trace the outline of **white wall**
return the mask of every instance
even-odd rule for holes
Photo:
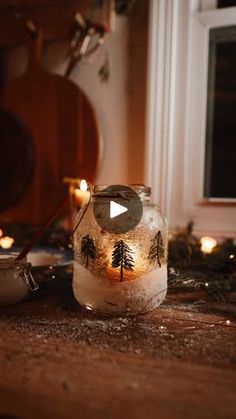
[[[100,49],[98,53],[90,58],[86,58],[78,64],[72,73],[71,78],[87,95],[95,109],[101,131],[103,142],[102,158],[96,182],[100,184],[113,183],[128,183],[127,156],[128,132],[128,106],[129,100],[127,88],[128,79],[129,59],[128,49],[129,39],[129,26],[127,17],[116,18],[115,31],[106,36],[105,46]],[[60,74],[64,73],[66,62],[65,58],[66,52],[65,45],[60,45],[51,45],[47,52],[45,59],[45,67]],[[106,82],[101,82],[98,72],[104,61],[106,50],[108,54],[110,67],[110,79]]]

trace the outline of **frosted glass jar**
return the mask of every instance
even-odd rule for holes
[[[23,300],[27,295],[29,290],[33,291],[37,289],[38,287],[34,280],[30,271],[31,264],[27,262],[25,258],[18,261],[16,260],[17,254],[12,253],[8,254],[1,254],[0,257],[0,305],[7,305],[14,304]]]
[[[143,212],[140,222],[131,230],[122,234],[115,234],[106,231],[99,226],[94,217],[93,208],[95,200],[101,200],[101,209],[107,197],[101,195],[106,186],[95,186],[92,198],[82,220],[74,234],[74,260],[73,291],[76,298],[80,304],[91,310],[96,310],[107,313],[126,314],[137,314],[152,310],[159,306],[166,296],[167,288],[167,224],[159,208],[151,200],[151,188],[141,185],[129,185],[139,196],[143,205]]]

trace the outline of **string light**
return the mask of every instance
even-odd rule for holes
[[[208,254],[212,253],[213,248],[217,245],[217,241],[213,238],[211,237],[205,236],[200,239],[201,247],[201,251],[206,254]]]
[[[4,248],[2,249],[7,249],[11,248],[14,242],[14,239],[13,238],[8,236],[3,236],[5,237],[1,237],[0,242],[0,247]]]

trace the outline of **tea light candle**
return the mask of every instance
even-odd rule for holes
[[[211,237],[205,236],[200,239],[201,247],[201,251],[206,254],[208,254],[212,253],[213,248],[217,245],[217,241],[213,238]]]
[[[86,181],[87,180],[82,179],[80,183],[80,187],[79,188],[75,188],[73,194],[74,201],[76,205],[82,208],[83,207],[89,202],[90,197],[90,193],[88,190],[88,185]]]

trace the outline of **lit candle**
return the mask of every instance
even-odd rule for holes
[[[87,180],[82,179],[80,183],[80,187],[79,188],[75,188],[74,191],[73,195],[74,201],[76,206],[83,207],[89,202],[90,197],[90,193],[88,190],[88,185],[86,181]]]
[[[5,237],[1,237],[0,241],[0,245],[3,249],[7,249],[11,248],[14,242],[14,239],[13,238],[8,236],[3,236]]]
[[[217,241],[213,238],[211,237],[205,236],[200,239],[201,247],[201,251],[206,254],[208,254],[212,253],[213,248],[217,245]]]

